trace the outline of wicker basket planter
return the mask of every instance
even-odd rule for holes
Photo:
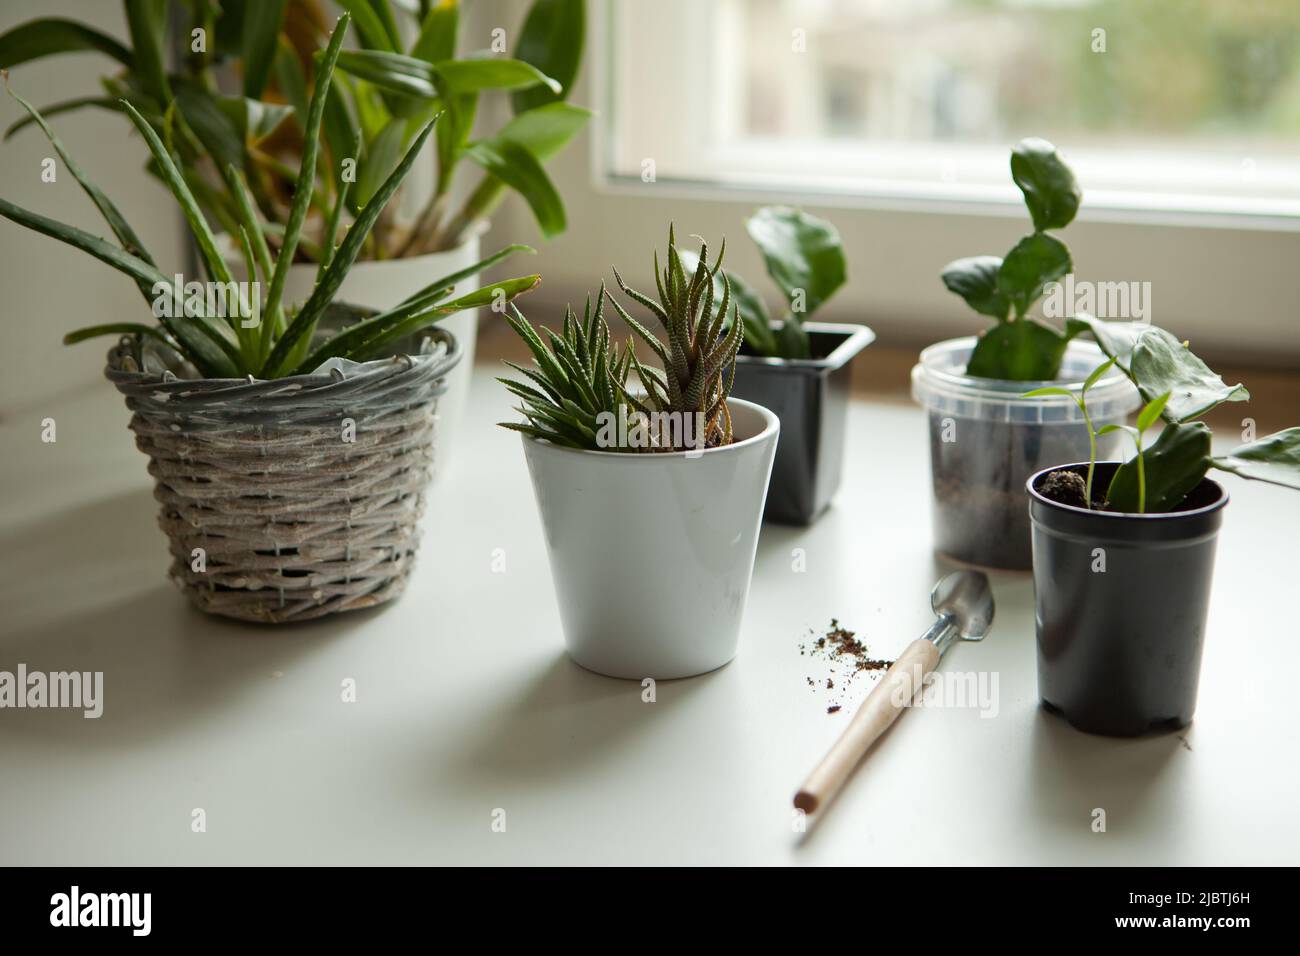
[[[172,579],[199,609],[248,622],[283,623],[374,606],[400,595],[408,579],[418,546],[418,524],[434,458],[437,397],[446,390],[446,374],[461,357],[455,339],[443,329],[426,336],[418,353],[364,363],[330,362],[315,373],[267,381],[178,378],[174,366],[130,337],[110,351],[106,375],[126,398],[137,447],[148,456],[161,511],[159,521],[170,542]]]

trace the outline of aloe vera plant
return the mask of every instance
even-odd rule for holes
[[[1090,334],[1108,358],[1089,377],[1079,395],[1058,387],[1040,388],[1024,395],[1067,394],[1084,412],[1092,447],[1085,488],[1081,496],[1085,507],[1124,513],[1166,513],[1178,509],[1212,466],[1248,478],[1300,489],[1300,427],[1292,427],[1243,444],[1222,457],[1212,454],[1212,431],[1199,418],[1222,403],[1249,400],[1244,385],[1229,385],[1168,331],[1143,323],[1105,321],[1083,314],[1069,321],[1068,331],[1073,335]],[[1087,389],[1112,367],[1121,370],[1133,383],[1146,401],[1133,426],[1112,424],[1095,431],[1085,406]],[[1133,437],[1137,454],[1117,468],[1099,504],[1092,489],[1096,452],[1095,437],[1121,430]],[[1142,436],[1159,420],[1166,422],[1155,442],[1145,447]]]
[[[1076,330],[1059,330],[1029,315],[1047,285],[1071,273],[1073,266],[1068,248],[1047,230],[1063,228],[1075,218],[1082,196],[1077,180],[1051,143],[1041,139],[1031,138],[1020,141],[1012,150],[1011,174],[1022,193],[1035,231],[1020,240],[1004,257],[985,255],[954,260],[944,268],[941,278],[947,288],[962,297],[974,311],[997,320],[995,326],[982,332],[965,369],[968,375],[1015,381],[1056,379],[1065,351]]]
[[[654,256],[658,301],[629,287],[615,268],[614,276],[620,290],[632,301],[650,312],[666,330],[667,342],[662,341],[628,312],[602,283],[594,312],[589,301],[581,320],[567,309],[562,334],[548,331],[546,342],[516,309],[508,321],[529,347],[536,362],[533,369],[510,365],[529,381],[501,380],[522,403],[518,409],[527,422],[501,425],[561,445],[595,450],[664,452],[730,445],[734,436],[727,402],[735,372],[735,357],[743,336],[742,325],[731,305],[730,282],[721,270],[723,252],[710,266],[707,245],[702,245],[696,269],[687,273],[670,225],[666,266],[660,271],[658,252]],[[606,300],[656,356],[661,366],[643,364],[636,356],[632,338],[621,349],[612,339],[602,310]],[[628,387],[629,373],[635,371],[641,387],[637,392]],[[715,280],[721,281],[721,299],[714,307]]]
[[[123,0],[130,45],[73,20],[49,17],[28,21],[0,36],[0,69],[53,55],[88,52],[109,56],[120,69],[102,80],[102,91],[47,106],[46,116],[92,107],[120,110],[128,102],[167,143],[200,208],[237,244],[244,198],[225,172],[232,164],[242,175],[252,202],[268,221],[267,240],[277,246],[294,215],[298,173],[312,156],[317,170],[294,252],[300,261],[328,262],[331,235],[359,217],[434,115],[443,115],[434,133],[438,165],[434,193],[413,223],[401,220],[393,203],[373,222],[359,256],[377,260],[453,248],[477,232],[511,189],[527,200],[545,237],[565,229],[564,205],[541,164],[572,140],[591,114],[565,102],[579,71],[585,31],[584,0],[534,0],[517,32],[513,57],[456,53],[460,5],[454,0],[410,4],[381,0],[335,0],[354,20],[358,48],[341,52],[337,72],[325,77],[321,68],[328,23],[318,0],[170,3],[165,0]],[[510,93],[514,117],[491,135],[470,139],[481,94]],[[466,161],[481,167],[483,175],[458,208],[450,201],[457,171]],[[169,72],[164,55],[170,19],[175,34],[189,38],[189,47]],[[327,91],[322,124],[317,132],[308,131],[309,98],[317,88]],[[238,94],[223,92],[217,81],[219,68],[232,66],[242,80]],[[410,16],[415,40],[404,48],[402,18]],[[7,129],[6,138],[32,122],[26,118]],[[324,136],[324,149],[318,149],[311,136]],[[155,161],[149,171],[163,175]]]
[[[258,219],[243,174],[231,164],[224,170],[232,192],[238,199],[238,234],[246,272],[258,296],[240,296],[234,309],[177,311],[172,279],[163,275],[118,208],[88,179],[35,108],[11,92],[44,131],[69,170],[96,205],[118,240],[116,245],[83,230],[64,224],[0,199],[0,215],[84,251],[133,278],[160,325],[114,323],[79,329],[64,338],[70,343],[105,334],[135,334],[162,339],[182,354],[202,377],[276,377],[309,372],[331,356],[362,360],[379,356],[396,341],[456,312],[509,300],[536,287],[540,277],[533,275],[504,280],[458,298],[450,297],[456,283],[527,247],[509,246],[469,268],[437,280],[390,310],[363,316],[325,340],[317,342],[316,329],[384,207],[391,200],[433,130],[437,117],[425,123],[406,153],[363,208],[336,249],[330,235],[328,262],[323,262],[311,295],[298,307],[282,301],[284,283],[297,246],[312,192],[318,135],[325,108],[325,94],[348,27],[349,15],[343,14],[333,32],[320,67],[324,81],[312,96],[307,115],[307,148],[278,252],[273,258],[265,225]],[[230,289],[239,288],[182,170],[156,130],[128,101],[120,104],[146,142],[160,174],[184,214],[211,284]],[[330,219],[338,223],[337,206]]]

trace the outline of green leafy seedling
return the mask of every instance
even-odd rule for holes
[[[1159,418],[1161,412],[1171,397],[1171,393],[1167,392],[1145,405],[1138,415],[1135,426],[1119,424],[1106,425],[1096,433],[1100,436],[1121,430],[1133,438],[1137,452],[1136,456],[1138,483],[1138,513],[1146,513],[1146,488],[1143,449],[1143,435]]]
[[[1099,435],[1094,428],[1086,401],[1087,392],[1114,366],[1116,360],[1112,358],[1101,364],[1088,376],[1078,393],[1062,387],[1050,386],[1029,391],[1022,394],[1021,398],[1055,395],[1065,396],[1074,402],[1083,416],[1088,433],[1090,452],[1085,488],[1085,498],[1088,509],[1092,508],[1092,491],[1097,451],[1096,439]]]

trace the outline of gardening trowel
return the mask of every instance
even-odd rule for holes
[[[987,634],[993,618],[994,604],[988,578],[983,572],[964,570],[947,575],[936,584],[930,597],[936,619],[923,636],[912,642],[865,699],[847,728],[806,780],[794,798],[794,806],[810,815],[830,802],[875,740],[887,730],[920,691],[925,677],[936,668],[945,650],[956,640],[979,641]]]

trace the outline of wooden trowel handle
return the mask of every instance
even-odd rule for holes
[[[921,687],[923,679],[938,665],[940,653],[932,642],[919,638],[909,645],[863,702],[842,735],[808,777],[794,798],[794,806],[809,815],[829,803],[845,782],[868,749],[892,724]]]

